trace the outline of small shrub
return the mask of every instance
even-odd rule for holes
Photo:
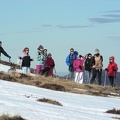
[[[106,111],[106,113],[119,114],[120,114],[120,110],[117,110],[114,108],[111,110]]]
[[[18,115],[12,116],[11,116],[7,114],[6,115],[4,114],[0,116],[0,120],[27,120]]]
[[[55,84],[47,84],[47,83],[41,86],[42,87],[48,89],[59,91],[66,91],[64,86],[59,85]]]
[[[40,99],[37,100],[37,101],[49,103],[55,105],[64,106],[62,104],[56,101],[44,98]]]

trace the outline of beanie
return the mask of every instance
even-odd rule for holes
[[[95,54],[99,54],[99,49],[95,49]]]

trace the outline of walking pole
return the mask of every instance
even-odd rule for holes
[[[10,64],[11,60],[9,57],[9,62]]]
[[[106,85],[106,81],[107,71],[105,69],[105,75],[104,84],[104,88]]]

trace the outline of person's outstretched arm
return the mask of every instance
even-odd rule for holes
[[[11,58],[5,51],[2,47],[1,49],[1,53],[5,55],[6,57]]]

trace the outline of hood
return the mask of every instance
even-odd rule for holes
[[[113,61],[113,63],[115,59],[114,56],[109,57],[114,60]]]

